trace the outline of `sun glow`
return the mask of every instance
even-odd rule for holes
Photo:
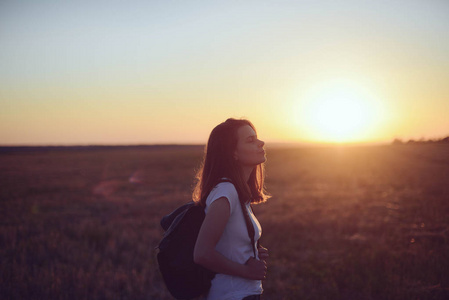
[[[366,141],[371,139],[383,117],[383,113],[378,101],[371,93],[351,83],[345,82],[338,82],[317,87],[303,99],[298,109],[298,117],[306,130],[310,140],[322,142],[333,142],[342,143]]]

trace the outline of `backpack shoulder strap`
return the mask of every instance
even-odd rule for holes
[[[252,222],[250,218],[246,204],[241,201],[240,200],[242,210],[244,217],[248,233],[249,237],[250,237],[251,243],[253,250],[254,258],[256,258],[255,239],[254,240],[255,234],[255,230]]]
[[[248,235],[251,241],[251,243],[253,250],[254,258],[256,258],[255,239],[254,241],[255,233],[254,227],[249,215],[248,210],[245,203],[239,200],[245,221],[246,227],[247,227]],[[219,183],[223,182],[227,182],[234,183],[230,179],[224,177],[220,179]]]

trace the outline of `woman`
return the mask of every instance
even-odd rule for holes
[[[250,207],[250,203],[260,203],[265,201],[269,198],[264,189],[264,164],[266,160],[264,148],[264,142],[258,139],[254,126],[247,120],[228,119],[214,128],[209,137],[203,164],[197,176],[198,182],[194,191],[194,200],[200,203],[205,209],[206,215],[198,236],[194,251],[194,261],[199,264],[217,273],[214,279],[206,299],[211,300],[217,299],[224,300],[260,299],[263,290],[261,280],[265,279],[267,267],[265,261],[268,257],[268,250],[256,244],[261,235],[261,227]],[[246,227],[244,209],[246,209],[254,229]],[[254,248],[249,235],[249,231],[254,233]],[[255,258],[253,249],[257,249]]]

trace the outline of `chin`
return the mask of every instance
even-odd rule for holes
[[[266,162],[266,158],[264,157],[257,165],[261,164]]]

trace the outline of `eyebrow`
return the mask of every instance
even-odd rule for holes
[[[257,138],[257,135],[250,135],[249,137],[248,135],[246,139],[251,138]]]

